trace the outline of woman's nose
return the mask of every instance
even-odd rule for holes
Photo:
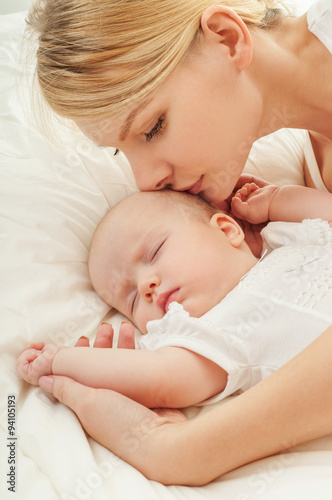
[[[173,181],[173,166],[166,162],[153,162],[146,157],[142,160],[138,161],[133,160],[130,164],[133,172],[138,189],[142,191],[160,190],[167,187],[171,188]]]
[[[142,278],[139,283],[138,286],[138,291],[143,299],[147,300],[148,302],[152,302],[156,287],[160,286],[160,279],[156,276],[151,276],[153,277],[146,278]]]

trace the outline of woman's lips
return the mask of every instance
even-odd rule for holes
[[[201,177],[194,183],[184,188],[179,188],[173,187],[174,190],[184,192],[188,192],[191,194],[198,194],[202,189],[203,177],[205,176],[201,175]]]
[[[197,194],[201,191],[202,187],[203,179],[203,175],[201,175],[201,176],[197,182],[195,183],[188,189],[186,190],[191,194],[195,195]]]

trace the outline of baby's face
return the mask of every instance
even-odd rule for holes
[[[117,215],[117,223],[111,225],[105,232],[106,243],[101,258],[96,259],[98,266],[97,273],[92,270],[91,277],[97,291],[103,297],[112,305],[130,319],[142,332],[146,334],[148,321],[163,318],[171,302],[175,301],[179,303],[194,317],[200,317],[219,302],[238,282],[242,275],[249,270],[247,261],[242,258],[242,252],[230,242],[229,237],[220,228],[208,221],[200,221],[190,217],[182,207],[177,213],[160,210],[154,203],[149,210],[142,210],[138,207],[122,219]],[[98,290],[98,284],[94,278],[93,274],[103,276],[103,290]]]

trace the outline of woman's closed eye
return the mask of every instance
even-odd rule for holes
[[[149,132],[145,134],[146,139],[146,143],[147,142],[151,141],[154,137],[159,136],[163,134],[165,118],[165,115],[161,115],[158,119],[156,123],[153,127]]]

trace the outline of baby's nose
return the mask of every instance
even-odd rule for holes
[[[142,280],[139,286],[138,285],[138,290],[141,296],[145,299],[150,302],[152,301],[152,297],[155,291],[155,287],[159,286],[159,280],[157,279],[149,279],[145,280]]]

